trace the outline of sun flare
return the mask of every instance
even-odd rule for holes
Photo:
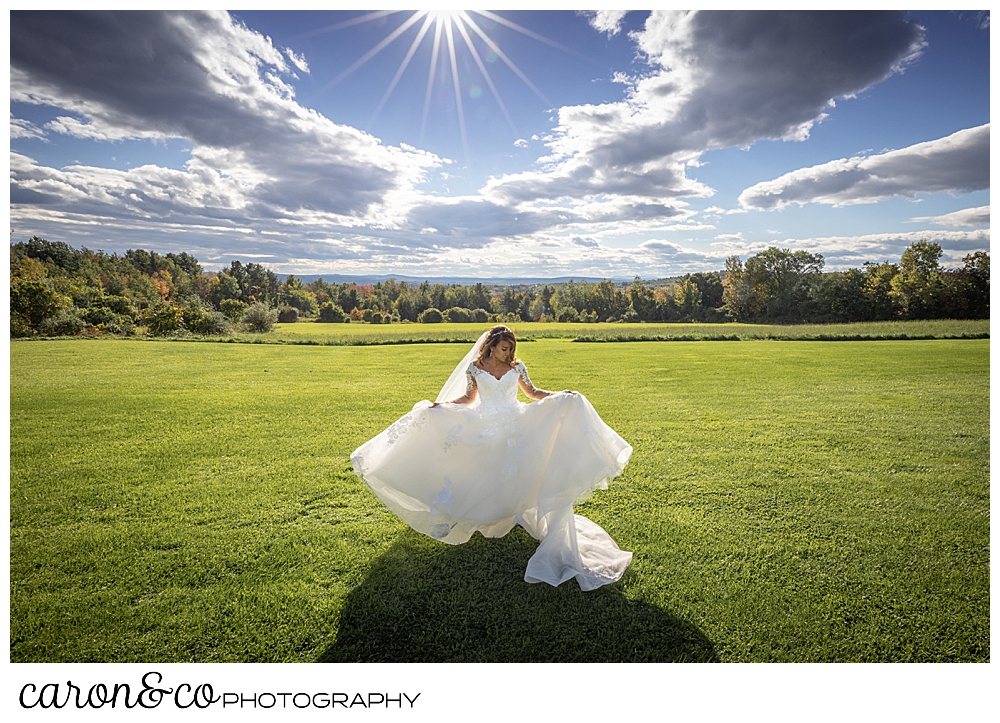
[[[575,55],[574,51],[490,11],[432,10],[415,11],[395,29],[347,68],[326,84],[325,90],[336,85],[416,25],[417,30],[408,50],[382,96],[368,124],[374,124],[422,43],[427,35],[431,48],[418,141],[422,145],[428,120],[439,63],[443,63],[450,76],[464,155],[467,163],[469,154],[462,86],[458,71],[459,55],[467,51],[513,133],[517,135],[517,128],[493,81],[482,55],[491,63],[498,59],[526,85],[547,106],[553,105],[469,13],[474,13],[494,23],[508,28],[565,52]],[[316,33],[331,31],[386,17],[387,13],[373,12],[336,25],[320,29]],[[483,89],[474,83],[468,90],[470,97],[479,97]]]

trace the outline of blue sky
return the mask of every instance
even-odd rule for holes
[[[249,11],[11,14],[11,241],[35,235],[111,252],[137,247],[192,253],[211,269],[238,259],[263,263],[278,272],[498,277],[574,275],[647,278],[721,269],[728,255],[746,257],[771,245],[822,253],[830,270],[897,258],[908,243],[924,238],[941,244],[950,267],[971,251],[989,249],[989,15],[975,12],[770,13],[509,11],[456,13]],[[434,37],[440,37],[433,73]]]

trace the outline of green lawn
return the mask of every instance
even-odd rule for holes
[[[579,510],[605,528],[635,559],[622,582],[585,594],[572,581],[558,588],[523,583],[523,569],[536,543],[518,528],[505,538],[451,547],[412,532],[384,509],[351,471],[349,453],[423,398],[433,398],[467,345],[301,346],[67,340],[11,343],[11,661],[28,661],[679,660],[758,661],[985,661],[989,659],[989,342],[985,340],[723,343],[566,343],[555,339],[520,343],[517,349],[539,387],[579,389],[636,450],[623,476]]]
[[[519,338],[534,339],[555,339],[598,341],[647,340],[842,340],[936,338],[986,338],[989,334],[989,320],[929,320],[925,321],[889,321],[840,324],[804,324],[800,325],[667,323],[612,324],[546,323],[509,323]],[[231,340],[280,343],[351,345],[396,343],[418,341],[474,341],[488,325],[484,324],[406,324],[376,325],[361,323],[334,324],[303,321],[298,323],[277,325],[275,331],[268,334],[238,334]]]

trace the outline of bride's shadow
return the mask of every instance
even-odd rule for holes
[[[409,531],[401,535],[378,560],[363,583],[348,594],[335,642],[320,655],[319,662],[704,662],[718,661],[713,645],[694,625],[650,604],[625,598],[619,583],[584,593],[573,579],[557,588],[544,584],[528,584],[523,581],[524,568],[538,543],[519,527],[502,539],[486,539],[476,534],[466,545],[447,546]]]

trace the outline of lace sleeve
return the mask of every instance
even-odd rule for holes
[[[470,364],[466,371],[466,393],[468,394],[473,388],[476,384],[475,375],[477,370],[474,364]]]
[[[529,377],[526,367],[522,362],[518,362],[515,367],[518,374],[527,389],[545,393],[550,393],[545,390],[538,389],[534,386]]]

